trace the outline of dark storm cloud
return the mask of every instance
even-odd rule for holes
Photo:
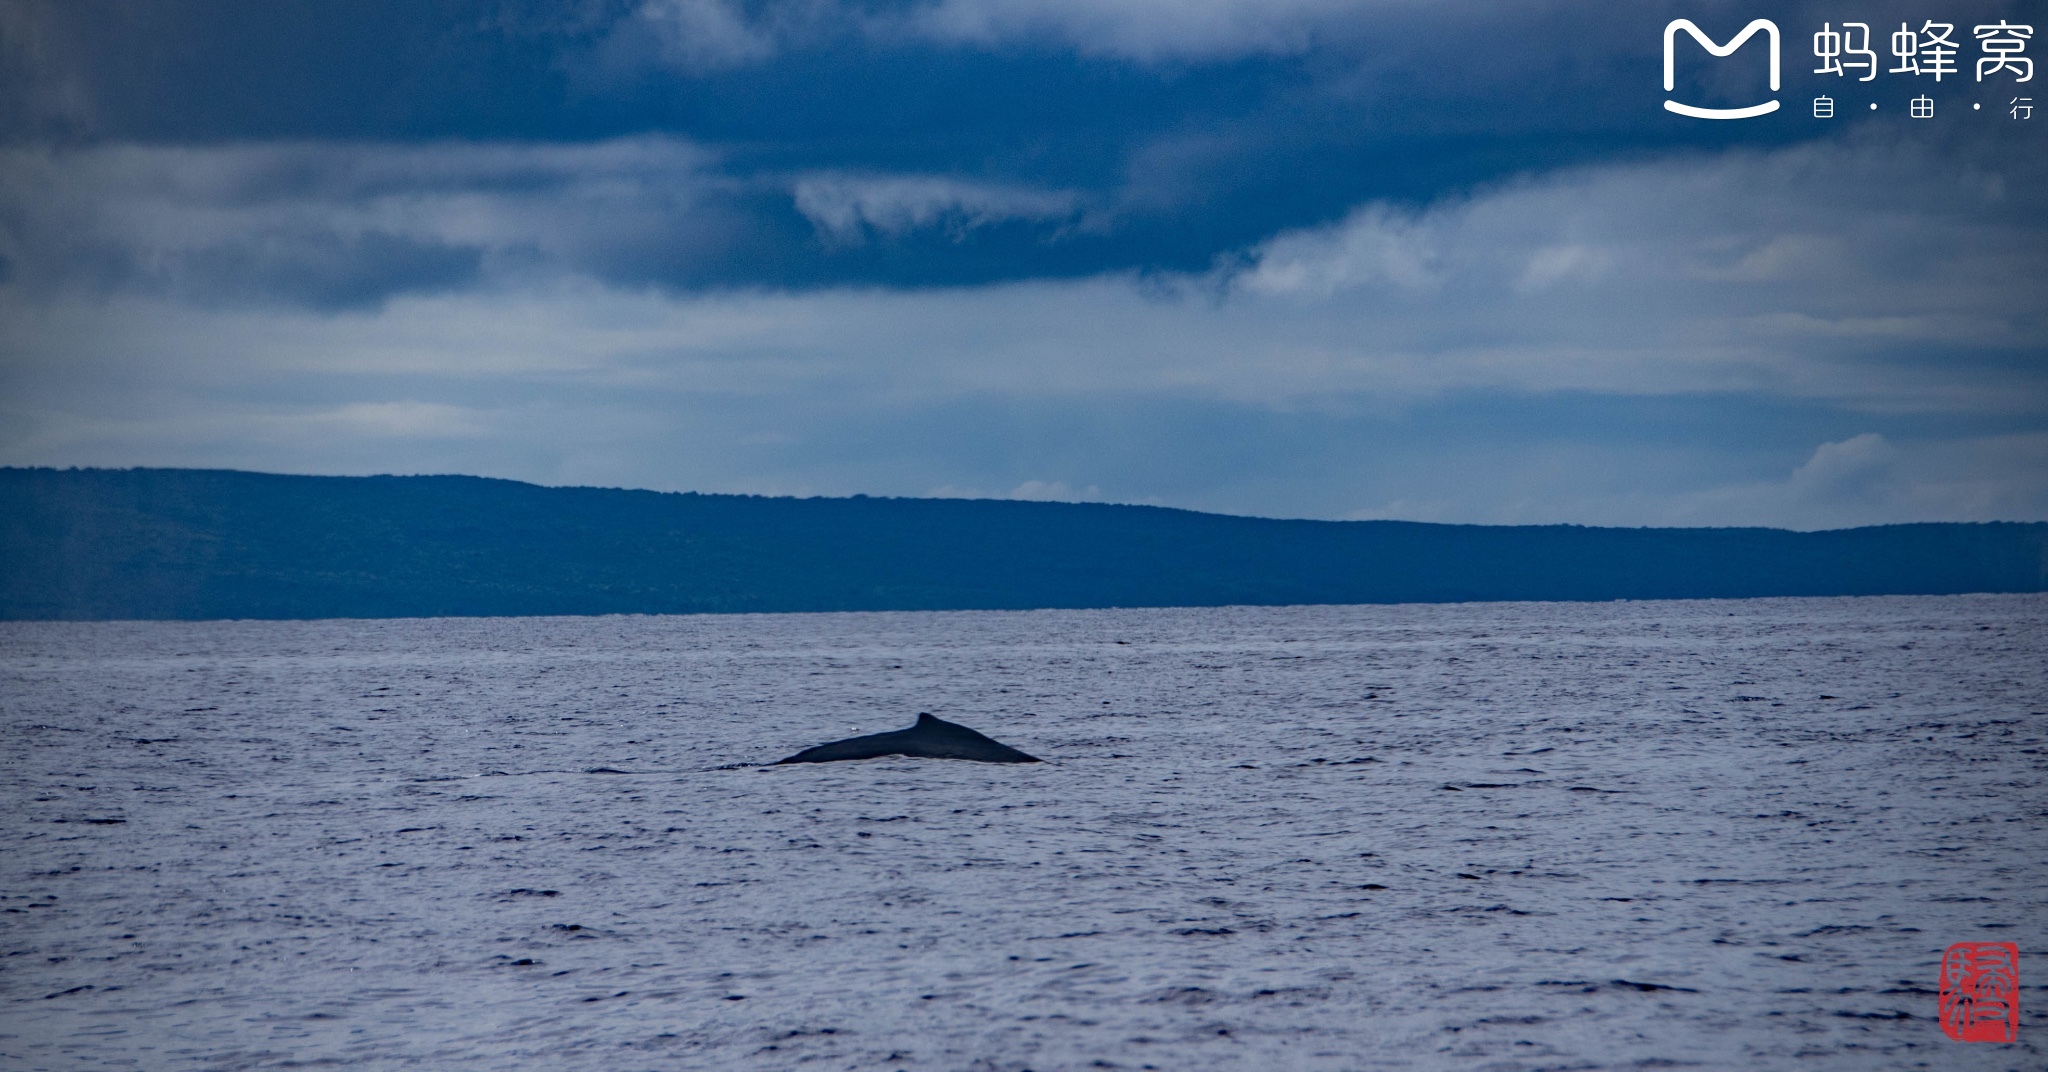
[[[1501,4],[1310,0],[644,0],[407,2],[0,0],[0,460],[10,464],[179,464],[324,472],[461,471],[554,482],[777,493],[965,494],[1122,499],[1254,513],[1492,521],[1829,525],[1910,520],[2048,517],[2045,128],[2000,115],[2008,86],[1887,75],[1869,84],[1812,72],[1811,32],[1849,17],[1885,28],[1933,16],[1968,26],[2030,9],[1982,2]],[[1663,111],[1661,28],[1682,15],[1722,42],[1760,14],[1784,30],[1782,112],[1733,124],[1684,119]],[[1750,103],[1764,76],[1760,47],[1715,61],[1687,39],[1677,53],[1675,98],[1716,107]],[[1929,88],[1943,101],[1935,120],[1906,119],[1905,98]],[[1816,121],[1807,100],[1837,95],[1839,118]]]
[[[23,0],[5,9],[0,135],[16,145],[372,144],[374,153],[427,144],[451,160],[458,144],[591,144],[642,137],[701,147],[717,155],[660,214],[636,185],[615,206],[640,232],[637,240],[583,242],[566,267],[603,279],[671,287],[966,284],[1114,271],[1197,271],[1278,231],[1331,220],[1367,200],[1419,204],[1510,175],[1692,147],[1783,144],[1815,133],[1792,112],[1745,124],[1687,123],[1658,110],[1659,29],[1680,12],[1723,39],[1765,7],[1787,28],[1788,83],[1811,82],[1802,35],[1835,7],[1740,3],[1479,5],[1313,0],[950,0],[866,4],[714,0],[450,1],[336,4],[263,0]],[[484,262],[475,245],[408,247],[398,234],[342,240],[314,234],[272,274],[263,255],[220,251],[154,272],[190,271],[180,290],[264,291],[330,304],[372,300],[378,273],[389,271],[389,293],[460,284]],[[1996,4],[1951,3],[1959,22],[2017,9]],[[500,179],[486,166],[469,172],[487,197],[500,194]],[[1881,25],[1904,5],[1885,1],[1855,12]]]
[[[622,284],[713,285],[774,253],[745,214],[787,205],[787,192],[755,190],[712,173],[713,155],[674,138],[648,137],[583,144],[411,144],[261,143],[169,148],[133,146],[0,149],[0,253],[14,266],[15,285],[39,292],[75,287],[143,290],[205,304],[282,302],[320,308],[370,307],[393,295],[570,273]],[[810,242],[810,228],[793,208],[783,207],[789,245]]]

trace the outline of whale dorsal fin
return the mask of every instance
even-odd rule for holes
[[[940,721],[930,714],[921,711],[918,716],[916,724],[921,726]]]

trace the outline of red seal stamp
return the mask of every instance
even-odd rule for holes
[[[2018,949],[2015,943],[1962,942],[1949,946],[1942,960],[1939,985],[1939,1021],[1944,1034],[1957,1041],[2009,1043],[2016,1040],[2019,1017],[2019,994]]]

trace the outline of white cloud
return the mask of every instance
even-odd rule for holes
[[[1957,439],[1895,442],[1877,433],[1867,433],[1818,445],[1806,461],[1779,480],[1735,484],[1670,495],[1654,508],[1663,524],[1749,524],[1814,529],[1907,522],[2048,519],[2048,433],[1962,437]]]
[[[940,176],[874,176],[818,174],[799,178],[793,185],[794,204],[828,241],[838,244],[860,244],[872,233],[892,237],[939,226],[959,239],[972,230],[1005,221],[1058,221],[1075,217],[1080,199],[1075,193],[978,182]]]
[[[1275,235],[1229,277],[1232,294],[1303,302],[1308,322],[1348,323],[1369,332],[1316,347],[1332,370],[1375,351],[1384,371],[1412,356],[1442,385],[1621,391],[1756,391],[1879,407],[2037,409],[2044,403],[2039,366],[2019,359],[2048,345],[2048,329],[2030,313],[2048,276],[2048,217],[2021,210],[1982,175],[1961,175],[1926,148],[1872,140],[1583,169],[1515,181],[1415,210],[1363,205],[1335,224]]]
[[[1078,491],[1064,481],[1029,479],[1020,483],[1006,492],[991,493],[982,489],[947,484],[927,489],[922,493],[924,497],[941,498],[1003,499],[1019,501],[1052,502],[1107,502],[1099,485],[1090,485]]]
[[[1874,488],[1882,486],[1893,476],[1899,457],[1897,449],[1878,433],[1864,433],[1847,440],[1820,444],[1810,458],[1792,473],[1787,485],[1803,496],[1843,498],[1865,496]]]
[[[1515,284],[1516,291],[1525,293],[1538,292],[1568,281],[1595,281],[1611,268],[1613,259],[1606,251],[1580,244],[1573,243],[1545,247],[1537,250],[1528,258],[1527,266]]]
[[[738,6],[725,0],[645,0],[636,15],[648,25],[659,45],[663,59],[673,65],[696,73],[737,66],[767,58],[776,52],[777,45],[770,28],[751,24]]]
[[[1063,481],[1047,481],[1034,479],[1025,481],[1010,490],[1005,497],[1012,500],[1033,501],[1063,501],[1067,502],[1100,501],[1102,496],[1100,487],[1092,485],[1078,492]]]
[[[471,438],[484,434],[485,429],[476,412],[466,407],[412,400],[367,403],[351,403],[327,410],[283,419],[292,423],[304,422],[339,426],[348,434],[392,438]]]
[[[1441,255],[1436,246],[1436,236],[1424,221],[1377,204],[1358,209],[1336,226],[1288,233],[1267,241],[1256,250],[1252,267],[1234,279],[1237,286],[1247,291],[1269,295],[1301,295],[1326,300],[1341,291],[1383,285],[1391,289],[1424,290],[1442,284]]]
[[[1152,61],[1168,59],[1204,59],[1257,54],[1291,54],[1308,50],[1319,28],[1374,7],[1397,6],[1348,0],[939,0],[917,9],[909,24],[914,31],[941,41],[980,45],[1048,38],[1088,54]]]

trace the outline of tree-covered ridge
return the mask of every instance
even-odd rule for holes
[[[477,477],[311,477],[229,471],[0,469],[0,617],[11,619],[202,619],[750,612],[1921,594],[2048,590],[2048,523],[1914,524],[1807,533],[1769,529],[1634,529],[1261,519],[1140,506],[952,499],[784,498],[542,486]]]

